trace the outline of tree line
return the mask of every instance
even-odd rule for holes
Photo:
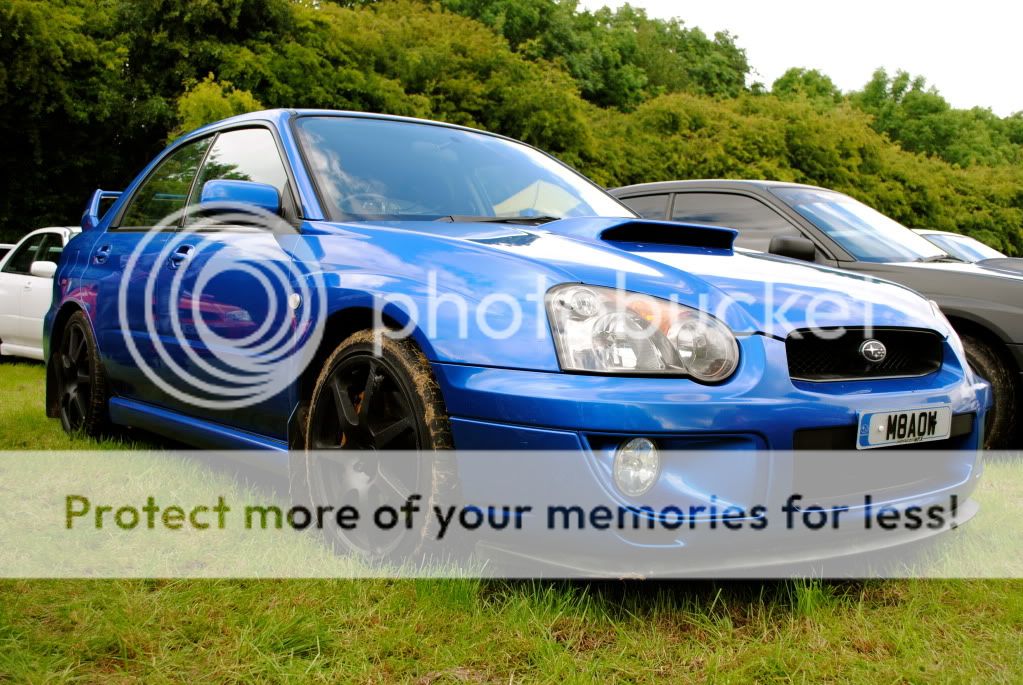
[[[769,87],[750,81],[751,67],[730,33],[709,36],[680,22],[650,18],[639,8],[579,12],[573,0],[223,0],[215,3],[202,0],[0,0],[0,161],[5,171],[5,191],[0,196],[0,237],[9,241],[39,225],[76,223],[86,196],[96,187],[121,188],[173,137],[209,121],[264,107],[309,107],[364,110],[437,119],[498,132],[544,148],[606,186],[679,178],[752,177],[813,183],[850,193],[907,225],[961,231],[1012,254],[1023,255],[1023,114],[1000,118],[985,109],[955,110],[921,78],[877,71],[860,92],[843,93],[821,72],[793,68]]]

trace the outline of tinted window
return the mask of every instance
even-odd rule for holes
[[[899,223],[851,197],[832,191],[795,187],[772,188],[773,193],[836,242],[858,261],[873,262],[900,262],[933,260],[946,257],[945,253],[927,240]]]
[[[211,180],[233,180],[250,181],[267,184],[275,187],[283,199],[287,188],[288,178],[274,139],[269,130],[262,128],[254,128],[226,132],[218,135],[214,144],[204,163],[194,190],[192,203],[198,202],[203,184]]]
[[[660,220],[666,219],[669,194],[658,194],[624,198],[621,199],[627,206],[644,218]]]
[[[944,234],[924,234],[925,238],[953,256],[968,262],[975,262],[986,259],[1001,258],[1007,256],[994,249],[968,236],[952,236]]]
[[[169,215],[185,207],[194,176],[211,141],[207,138],[189,144],[177,150],[161,162],[137,190],[120,222],[121,227],[149,227],[157,225]]]
[[[740,235],[736,241],[736,246],[767,252],[772,239],[779,235],[800,235],[798,231],[785,219],[759,200],[741,195],[721,193],[695,193],[680,193],[675,196],[672,219],[677,221],[724,226],[740,230]]]
[[[6,263],[3,270],[6,273],[10,273],[26,275],[30,274],[30,268],[33,261],[36,261],[36,253],[48,234],[44,233],[33,236],[20,245],[11,256]]]
[[[63,248],[63,238],[60,234],[54,233],[47,233],[36,257],[36,261],[50,261],[58,264]]]
[[[301,117],[296,125],[312,171],[332,218],[347,220],[393,219],[398,220],[433,220],[453,215],[499,217],[633,216],[631,212],[582,176],[548,156],[526,145],[491,135],[436,125],[352,117]]]

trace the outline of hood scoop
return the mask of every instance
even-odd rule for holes
[[[622,218],[566,218],[543,226],[543,228],[557,234],[612,243],[619,243],[704,248],[731,251],[738,232],[732,229],[723,227],[662,221]]]

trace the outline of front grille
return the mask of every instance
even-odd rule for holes
[[[943,340],[936,332],[926,330],[889,328],[853,329],[846,328],[839,336],[839,329],[825,329],[818,331],[796,330],[785,340],[790,376],[795,380],[818,382],[826,381],[908,377],[922,376],[937,371],[941,366],[943,354]],[[883,343],[887,353],[883,360],[875,362],[868,361],[861,352],[861,346],[870,338]]]

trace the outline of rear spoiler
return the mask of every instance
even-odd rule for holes
[[[101,221],[100,206],[102,201],[111,199],[116,200],[123,193],[120,191],[113,191],[97,189],[92,195],[88,202],[81,218],[81,226],[83,231],[88,231],[97,227]]]
[[[602,217],[598,218],[569,218],[546,224],[543,228],[552,232],[575,237],[610,242],[651,244],[731,250],[738,231],[726,227],[653,220]]]

